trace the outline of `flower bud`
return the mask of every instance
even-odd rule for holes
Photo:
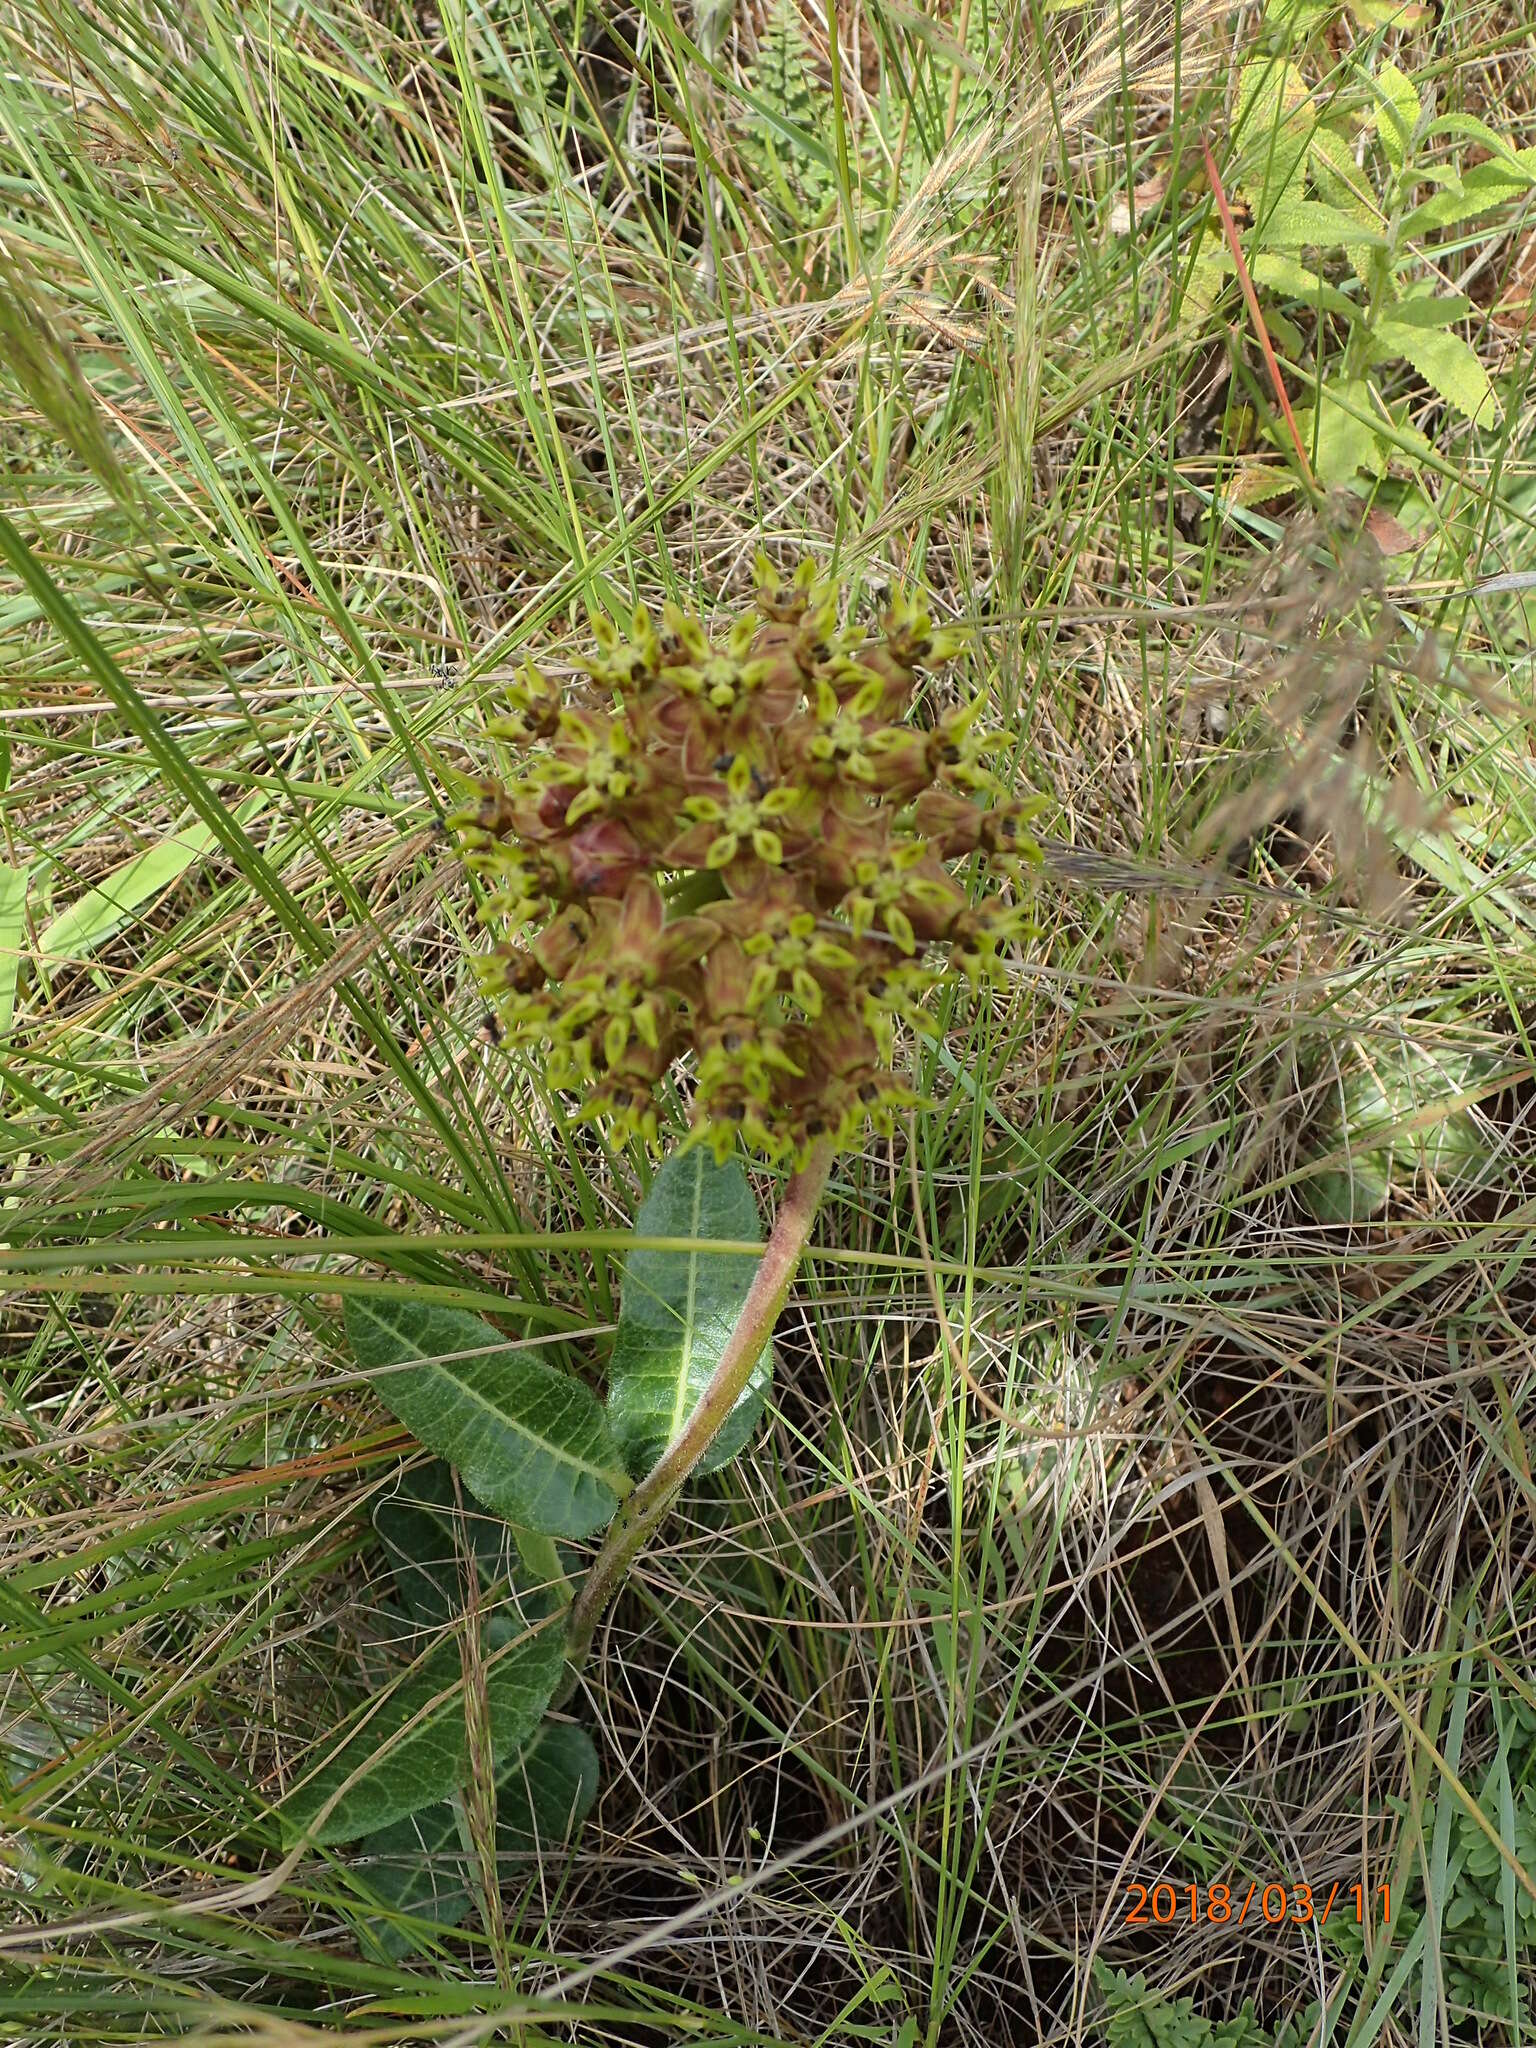
[[[723,1156],[741,1145],[771,1161],[800,1161],[824,1138],[849,1146],[918,1100],[891,1064],[899,1030],[934,1031],[927,999],[943,985],[988,979],[1029,928],[1022,908],[986,892],[996,875],[1016,885],[1038,854],[1025,826],[1039,805],[1005,797],[986,766],[978,697],[926,728],[907,722],[920,671],[951,659],[960,642],[915,596],[897,595],[874,634],[838,627],[838,593],[804,563],[788,585],[759,557],[756,607],[721,632],[670,603],[657,627],[642,609],[624,633],[604,623],[572,699],[531,663],[511,686],[509,714],[491,729],[512,747],[515,767],[455,818],[469,863],[490,882],[483,913],[504,932],[478,969],[511,1043],[541,1052],[550,1086],[580,1095],[577,1115],[649,1144],[660,1142],[657,1089],[677,1060],[692,1062],[693,1136]],[[963,860],[980,901],[946,865]]]

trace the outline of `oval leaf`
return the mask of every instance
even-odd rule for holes
[[[369,1702],[352,1715],[324,1760],[284,1799],[280,1811],[289,1837],[307,1832],[316,1844],[344,1842],[386,1827],[452,1795],[463,1774],[468,1746],[460,1646],[456,1636],[441,1643],[414,1673],[381,1702]],[[530,1738],[564,1671],[564,1625],[552,1622],[533,1630],[521,1628],[513,1641],[487,1661],[485,1681],[493,1755],[513,1753]],[[328,1813],[326,1804],[345,1785]]]
[[[713,1250],[710,1240],[761,1241],[760,1220],[747,1178],[737,1160],[718,1165],[701,1146],[671,1156],[661,1168],[636,1218],[637,1235],[695,1240],[689,1251],[636,1250],[626,1258],[619,1321],[610,1368],[608,1412],[613,1432],[634,1475],[648,1471],[684,1424],[718,1363],[761,1260],[753,1254]],[[758,1420],[771,1378],[771,1347],[767,1349],[698,1470],[712,1472],[738,1454]]]
[[[545,1617],[568,1597],[563,1564],[553,1539],[513,1528],[504,1518],[488,1513],[456,1479],[447,1461],[431,1460],[401,1475],[394,1491],[379,1498],[374,1510],[374,1526],[393,1576],[392,1592],[403,1608],[407,1633],[450,1625],[464,1610],[466,1566],[471,1559],[483,1593],[494,1586],[512,1587],[520,1613],[530,1622]]]
[[[460,1310],[422,1304],[402,1294],[399,1299],[347,1298],[345,1309],[346,1332],[360,1366],[381,1375],[374,1391],[422,1442],[459,1469],[472,1494],[509,1520],[543,1534],[582,1538],[609,1522],[629,1482],[600,1403],[585,1385],[518,1350],[481,1318]]]
[[[599,1776],[598,1756],[586,1730],[567,1722],[545,1721],[504,1771],[498,1770],[496,1844],[498,1857],[523,1858],[531,1852],[547,1856],[573,1840],[595,1801]],[[361,1846],[370,1859],[365,1873],[375,1893],[398,1913],[441,1925],[458,1925],[471,1907],[474,1868],[458,1799],[450,1799],[374,1833]],[[388,1922],[374,1931],[379,1949],[394,1960],[416,1946],[408,1926]]]
[[[1418,1171],[1426,1168],[1442,1185],[1470,1187],[1487,1178],[1493,1162],[1489,1142],[1470,1101],[1486,1089],[1497,1071],[1487,1056],[1453,1050],[1433,1053],[1412,1043],[1361,1050],[1310,1135],[1311,1172],[1298,1184],[1298,1196],[1318,1222],[1363,1224],[1385,1210],[1395,1190],[1410,1187]]]

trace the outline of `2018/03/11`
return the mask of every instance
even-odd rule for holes
[[[1193,1883],[1176,1887],[1165,1881],[1150,1887],[1137,1883],[1130,1884],[1125,1924],[1170,1926],[1177,1923],[1243,1924],[1257,1897],[1259,1912],[1266,1923],[1306,1925],[1315,1919],[1322,1927],[1339,1902],[1345,1912],[1352,1902],[1357,1925],[1365,1923],[1372,1898],[1381,1900],[1381,1923],[1390,1922],[1390,1885],[1383,1884],[1371,1892],[1362,1884],[1345,1887],[1341,1879],[1332,1885],[1319,1912],[1314,1887],[1302,1883],[1289,1889],[1277,1880],[1260,1889],[1253,1879],[1240,1906],[1235,1905],[1232,1886],[1219,1882],[1204,1888]]]

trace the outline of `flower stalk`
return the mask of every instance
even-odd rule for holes
[[[639,1482],[616,1517],[572,1607],[567,1634],[568,1693],[585,1662],[597,1624],[645,1540],[666,1515],[680,1488],[701,1460],[739,1398],[773,1332],[824,1193],[834,1155],[832,1140],[823,1138],[789,1182],[756,1275],[715,1370],[685,1424],[647,1476]]]

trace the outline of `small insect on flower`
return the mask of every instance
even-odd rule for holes
[[[1022,896],[1039,853],[1027,829],[1041,802],[1010,798],[990,768],[977,697],[923,725],[912,720],[919,673],[949,664],[964,646],[956,628],[936,629],[920,598],[898,593],[872,631],[837,626],[837,592],[804,563],[786,587],[759,556],[755,605],[715,641],[700,620],[668,604],[659,629],[642,608],[624,635],[606,625],[573,697],[530,665],[513,684],[508,712],[491,730],[518,750],[515,770],[453,819],[471,864],[491,882],[484,914],[502,933],[479,973],[511,1044],[541,1051],[551,1084],[580,1096],[578,1115],[657,1143],[656,1091],[676,1060],[693,1062],[694,1137],[722,1157],[738,1146],[799,1165],[825,1137],[846,1148],[918,1099],[892,1065],[897,1024],[928,1031],[927,1000],[938,987],[993,978],[1030,930]]]

